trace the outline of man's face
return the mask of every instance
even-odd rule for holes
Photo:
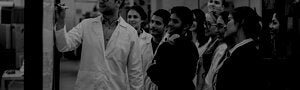
[[[108,14],[109,15],[113,13],[114,13],[115,10],[119,8],[121,4],[119,0],[98,0],[99,7],[99,11],[103,14],[107,15]]]
[[[155,37],[162,37],[165,31],[165,24],[163,22],[163,18],[159,17],[160,16],[153,15],[150,21],[150,31],[149,31],[151,35],[153,35]]]
[[[127,16],[127,22],[131,25],[136,29],[138,29],[140,26],[142,22],[140,14],[136,11],[132,9],[128,11]]]
[[[170,20],[170,21],[168,25],[169,25],[169,31],[168,32],[170,33],[175,32],[179,32],[177,31],[183,30],[182,22],[178,16],[177,18],[177,15],[173,13],[172,15],[171,13]]]
[[[209,0],[207,4],[208,8],[208,11],[211,12],[212,11],[218,13],[222,11],[223,11],[223,4],[222,0]]]

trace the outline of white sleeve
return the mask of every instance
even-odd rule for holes
[[[139,39],[137,35],[137,33],[135,33],[134,37],[133,35],[134,40],[135,41],[131,42],[130,51],[128,59],[128,76],[131,90],[141,90],[143,85],[143,79],[142,66],[141,53],[141,49],[139,43]]]
[[[83,23],[79,23],[76,27],[72,28],[68,33],[66,30],[66,26],[61,30],[57,30],[53,31],[55,32],[56,42],[57,47],[60,52],[65,52],[69,51],[74,50],[81,44],[82,40],[83,31],[83,27],[84,23],[82,22]]]

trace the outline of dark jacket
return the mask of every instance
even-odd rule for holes
[[[242,46],[238,47],[224,63],[222,67],[219,70],[216,83],[216,89],[219,90],[264,90],[263,85],[263,81],[262,74],[260,60],[261,60],[258,54],[258,50],[255,46],[254,40]]]
[[[182,37],[175,39],[175,44],[173,45],[167,42],[162,43],[158,48],[157,51],[156,55],[154,56],[155,64],[154,64],[148,68],[147,73],[148,74],[152,82],[153,82],[157,85],[159,90],[194,90],[195,88],[193,81],[192,81],[195,75],[197,61],[199,57],[197,49],[193,42],[186,37]]]

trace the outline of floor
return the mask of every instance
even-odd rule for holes
[[[79,66],[79,61],[70,60],[66,59],[62,59],[60,63],[60,85],[59,90],[74,90],[75,83],[78,70]],[[9,90],[24,90],[24,82],[22,81],[16,81],[10,86]]]

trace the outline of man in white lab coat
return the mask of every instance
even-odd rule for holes
[[[75,90],[140,90],[143,84],[142,65],[139,43],[138,35],[135,29],[131,25],[127,24],[119,14],[119,9],[123,6],[124,0],[99,0],[99,11],[103,14],[98,17],[84,20],[76,26],[71,30],[67,32],[65,28],[65,24],[64,20],[65,16],[65,9],[62,7],[62,11],[57,14],[58,15],[55,30],[56,44],[60,52],[64,52],[76,49],[82,43],[82,52],[79,70],[76,82]]]

